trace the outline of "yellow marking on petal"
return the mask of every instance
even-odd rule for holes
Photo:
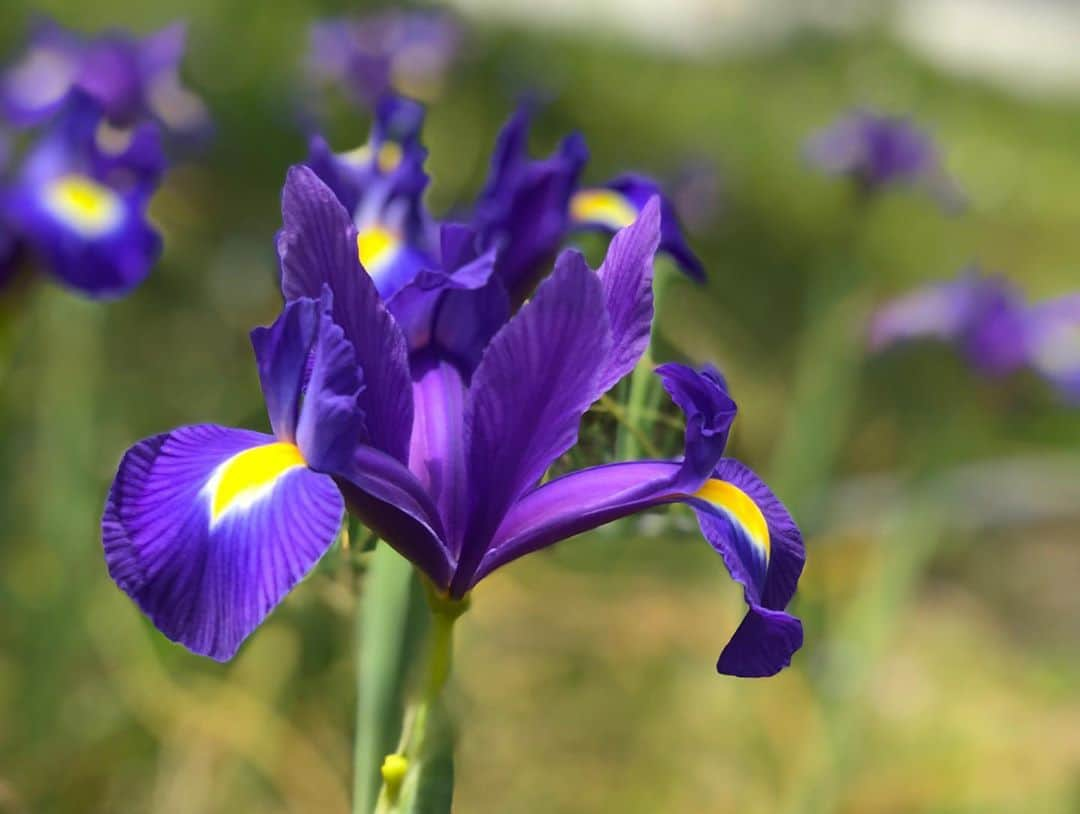
[[[570,204],[571,217],[577,223],[599,223],[614,229],[620,229],[632,224],[638,215],[638,210],[626,197],[614,191],[606,189],[585,189],[576,193],[572,198]]]
[[[359,230],[357,237],[358,256],[362,266],[370,273],[378,269],[391,259],[400,244],[400,239],[397,233],[377,223]]]
[[[400,164],[403,158],[403,151],[401,146],[397,142],[389,141],[383,143],[378,152],[376,161],[378,168],[382,173],[387,174],[392,173]]]
[[[211,482],[212,486],[211,515],[214,522],[237,503],[247,503],[284,474],[294,468],[307,465],[297,445],[281,442],[274,442],[245,450],[233,456],[220,466]]]
[[[43,193],[45,206],[56,216],[82,235],[89,237],[98,237],[110,231],[119,225],[123,217],[123,205],[120,196],[113,190],[86,176],[73,174],[60,177],[47,185]]]
[[[733,484],[715,478],[707,481],[693,496],[709,503],[736,521],[746,532],[753,544],[763,551],[767,562],[770,555],[770,538],[767,522],[761,510],[751,497]]]

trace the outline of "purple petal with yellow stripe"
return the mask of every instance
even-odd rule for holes
[[[343,500],[331,477],[309,470],[298,448],[268,435],[210,425],[185,427],[141,441],[126,453],[109,494],[102,523],[105,558],[110,575],[165,635],[197,653],[223,661],[233,656],[241,643],[312,567],[332,543],[343,517]]]
[[[576,228],[615,233],[633,223],[643,212],[649,201],[655,197],[659,199],[660,231],[659,249],[672,257],[687,276],[699,281],[705,280],[703,264],[687,244],[674,204],[655,181],[646,176],[631,173],[618,176],[603,186],[583,188],[575,192],[570,201],[571,220]]]

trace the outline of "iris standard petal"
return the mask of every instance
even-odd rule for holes
[[[283,597],[315,564],[335,538],[343,516],[343,500],[331,477],[309,471],[298,449],[264,434],[209,425],[185,427],[139,442],[125,454],[107,501],[102,523],[103,542],[109,574],[165,635],[197,653],[226,661]]]
[[[358,366],[363,370],[365,388],[357,401],[365,415],[370,443],[403,462],[407,460],[413,410],[405,336],[384,306],[369,276],[364,272],[357,257],[356,234],[350,218],[328,187],[308,167],[291,168],[284,188],[282,207],[284,226],[277,239],[282,271],[282,289],[286,300],[320,297],[324,283],[333,291],[333,318],[353,347]]]
[[[468,502],[466,468],[466,446],[464,424],[466,385],[458,368],[453,362],[431,355],[422,355],[413,362],[415,416],[409,458],[409,468],[433,498],[442,519],[448,545],[455,556],[459,553]]]
[[[570,201],[571,218],[576,228],[615,232],[628,226],[640,216],[648,202],[654,197],[659,198],[660,222],[660,234],[659,249],[670,254],[685,274],[699,282],[705,279],[703,265],[687,243],[674,205],[655,181],[642,175],[628,173],[615,178],[601,187],[586,188],[576,191]]]
[[[597,385],[598,394],[603,394],[633,369],[648,346],[653,315],[653,264],[660,237],[660,219],[659,202],[655,198],[650,200],[631,224],[619,230],[612,240],[605,258],[598,271],[606,303],[612,334],[611,350]]]
[[[253,329],[250,336],[257,363],[260,381],[272,429],[278,439],[295,443],[302,391],[307,374],[311,351],[319,324],[319,312],[316,301],[306,298],[302,298],[286,304],[282,312],[272,325]]]
[[[581,136],[577,134],[566,137],[548,159],[534,160],[528,157],[527,143],[530,120],[530,107],[522,104],[498,135],[488,179],[477,203],[473,221],[479,230],[485,246],[499,249],[496,272],[516,302],[528,294],[538,274],[558,249],[569,228],[569,201],[589,154]]]
[[[568,251],[561,255],[551,276],[541,284],[536,293],[492,340],[472,379],[466,404],[465,431],[469,443],[468,458],[470,508],[455,590],[461,592],[468,584],[490,538],[512,504],[538,481],[549,466],[575,443],[581,417],[595,398],[596,384],[610,348],[611,338],[601,284],[579,253]]]
[[[351,452],[360,442],[369,443],[364,411],[359,405],[359,398],[363,392],[362,371],[357,364],[353,346],[346,340],[343,329],[332,320],[332,294],[328,286],[324,286],[322,298],[317,302],[309,301],[318,311],[318,326],[311,353],[311,371],[305,385],[297,430],[296,442],[309,464],[314,470],[336,474],[351,463]]]

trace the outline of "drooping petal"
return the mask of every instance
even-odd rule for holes
[[[350,468],[337,474],[337,481],[351,511],[369,528],[422,570],[438,588],[448,590],[454,567],[454,559],[446,542],[438,510],[424,486],[405,466],[385,453],[361,444],[354,449]]]
[[[659,203],[655,198],[646,203],[639,216],[629,225],[619,230],[612,240],[606,256],[598,271],[604,293],[612,334],[612,347],[598,384],[598,392],[603,394],[633,369],[648,346],[653,315],[653,261],[660,237],[660,214]]]
[[[517,502],[504,519],[472,582],[525,554],[631,514],[675,502],[687,503],[696,511],[703,536],[721,556],[731,576],[743,586],[749,613],[719,658],[718,671],[739,676],[769,676],[786,666],[802,641],[801,624],[783,611],[793,595],[805,559],[800,532],[784,507],[758,477],[737,461],[722,459],[702,485],[690,491],[680,463],[657,461],[619,463],[577,471],[542,485]]]
[[[655,196],[660,200],[660,232],[659,249],[671,255],[685,274],[698,281],[704,281],[704,267],[700,260],[690,248],[683,233],[674,205],[656,182],[645,176],[631,173],[618,176],[603,186],[578,190],[570,201],[571,218],[577,228],[604,231],[613,233],[628,226],[642,214],[647,203]]]
[[[282,207],[284,226],[277,240],[282,270],[282,290],[287,301],[300,297],[319,298],[325,283],[333,293],[333,321],[342,327],[346,339],[352,344],[358,366],[363,370],[365,388],[357,401],[366,416],[369,443],[403,462],[407,460],[413,410],[406,341],[399,327],[384,306],[369,276],[362,270],[357,255],[355,230],[346,212],[329,188],[304,166],[290,169],[283,193]]]
[[[166,636],[193,651],[222,661],[229,658],[291,588],[311,569],[333,541],[343,517],[343,500],[331,477],[309,471],[298,449],[264,434],[209,425],[180,428],[139,442],[125,454],[107,500],[102,523],[103,546],[110,575]]]
[[[493,339],[472,379],[466,406],[465,420],[471,502],[461,559],[452,590],[460,592],[466,588],[490,538],[512,504],[538,481],[551,464],[575,443],[581,417],[595,398],[597,382],[610,348],[611,338],[601,284],[579,253],[568,251],[561,255],[551,276],[541,284],[535,295]]]

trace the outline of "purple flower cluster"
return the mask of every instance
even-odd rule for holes
[[[497,140],[489,179],[463,223],[438,223],[423,207],[422,109],[413,103],[384,96],[369,143],[350,153],[335,155],[320,138],[312,142],[309,163],[290,170],[282,194],[283,227],[277,237],[284,308],[274,325],[254,330],[252,339],[272,434],[207,425],[187,426],[141,441],[125,454],[107,500],[102,528],[106,561],[112,577],[165,635],[198,653],[226,660],[334,541],[346,509],[417,566],[439,593],[462,598],[493,571],[525,555],[622,517],[666,504],[683,503],[695,510],[702,533],[744,592],[749,611],[717,661],[721,673],[759,677],[780,671],[802,643],[802,624],[787,611],[805,559],[800,532],[782,504],[751,470],[723,454],[737,408],[718,372],[668,363],[655,372],[686,418],[684,454],[677,460],[629,461],[591,467],[542,483],[551,465],[575,445],[580,421],[591,405],[636,366],[648,344],[653,314],[652,279],[655,253],[663,246],[697,274],[667,205],[644,180],[628,176],[607,186],[618,211],[576,204],[586,152],[580,136],[567,137],[547,159],[532,159],[526,150],[527,112],[515,113]],[[603,263],[594,271],[576,250],[558,250],[570,232],[583,225],[615,231]]]
[[[1080,293],[1029,305],[1020,293],[1002,277],[988,275],[970,268],[954,280],[928,285],[886,304],[875,314],[870,327],[870,348],[879,351],[905,341],[929,338],[953,342],[975,369],[989,376],[1008,375],[1026,366],[1045,378],[1069,401],[1080,402]]]
[[[850,177],[863,194],[871,195],[893,186],[917,187],[926,190],[948,209],[958,207],[961,201],[958,189],[945,172],[937,148],[929,135],[907,118],[883,115],[869,110],[855,110],[809,138],[805,147],[806,158],[824,173]]]
[[[0,281],[11,276],[21,258],[31,257],[60,282],[90,297],[114,297],[127,293],[144,279],[161,251],[161,238],[147,221],[146,208],[167,166],[161,143],[162,127],[188,136],[207,127],[207,115],[201,101],[180,85],[179,66],[185,43],[185,28],[176,24],[140,40],[116,31],[87,39],[51,23],[42,23],[32,34],[24,55],[0,74],[0,113],[21,148],[17,156],[0,154]]]

